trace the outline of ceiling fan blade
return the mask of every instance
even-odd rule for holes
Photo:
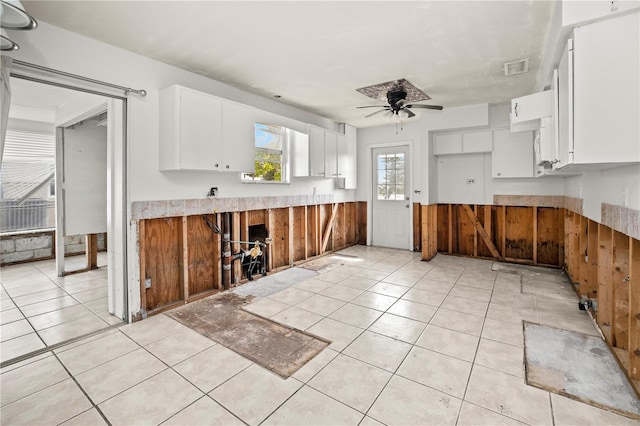
[[[389,106],[385,105],[376,105],[374,106],[359,106],[355,108],[386,108]]]
[[[408,115],[408,118],[411,118],[415,116],[416,114],[411,111],[410,109],[406,108],[404,108],[404,111],[406,111]]]
[[[372,116],[381,112],[389,111],[387,109],[383,109],[378,111],[377,111],[373,113],[367,115],[363,118],[368,118]]]
[[[444,108],[441,106],[435,105],[431,105],[413,104],[412,104],[404,106],[407,108],[419,108],[437,110],[441,110]]]

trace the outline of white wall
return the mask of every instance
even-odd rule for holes
[[[586,172],[582,175],[564,178],[564,195],[583,199],[583,214],[595,221],[601,222],[601,204],[604,203],[627,207],[636,210],[640,210],[640,165],[633,165],[598,171]]]
[[[127,51],[41,22],[36,30],[27,32],[15,32],[11,34],[22,49],[10,54],[13,58],[108,82],[147,91],[146,98],[131,94],[129,105],[129,139],[128,144],[130,201],[204,198],[209,187],[218,186],[220,197],[311,194],[314,186],[318,194],[335,193],[335,201],[346,201],[354,199],[354,191],[334,189],[335,181],[328,179],[292,179],[291,185],[267,184],[241,184],[239,175],[210,172],[160,172],[158,155],[159,145],[159,90],[173,84],[179,84],[259,108],[285,117],[337,131],[337,123],[279,102],[252,94],[233,87]]]

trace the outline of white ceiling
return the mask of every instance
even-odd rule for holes
[[[386,121],[380,117],[363,118],[375,109],[359,110],[355,106],[380,104],[355,91],[359,87],[405,78],[431,96],[429,103],[451,107],[480,103],[503,104],[512,98],[534,92],[541,77],[542,55],[554,1],[294,1],[33,1],[23,1],[26,10],[37,19],[212,78],[263,96],[281,95],[281,101],[331,119],[361,127],[380,125]],[[503,63],[529,57],[530,72],[510,77],[504,76]],[[416,114],[432,114],[438,112],[416,110]]]

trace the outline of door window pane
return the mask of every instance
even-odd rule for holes
[[[378,186],[377,197],[378,200],[405,200],[404,186],[405,160],[404,153],[397,153],[395,154],[383,154],[377,155],[377,188]]]

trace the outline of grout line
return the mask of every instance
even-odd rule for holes
[[[80,384],[77,380],[75,376],[71,373],[63,362],[59,358],[57,354],[53,351],[53,355],[67,373],[91,404],[93,408],[95,408],[100,415],[107,424],[108,426],[112,425],[106,416],[98,406],[94,402],[85,390]],[[83,413],[79,413],[79,415]]]

